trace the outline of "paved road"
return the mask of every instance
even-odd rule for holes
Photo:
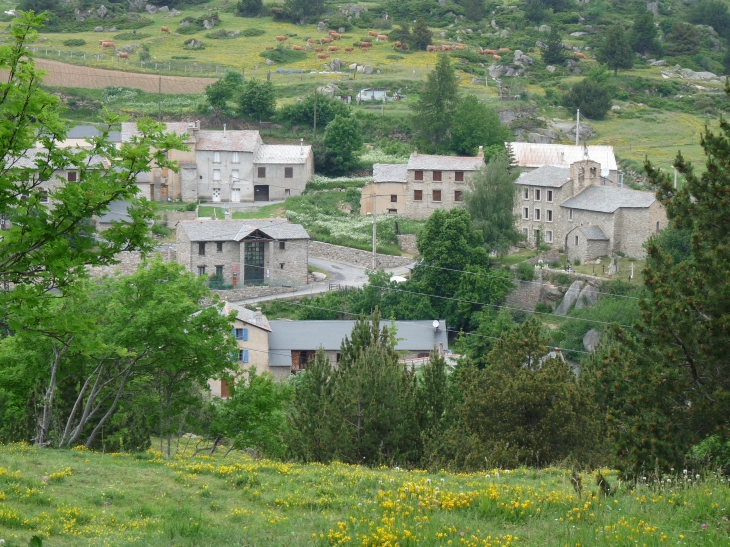
[[[295,292],[272,295],[238,301],[237,304],[246,305],[269,300],[306,296],[326,292],[329,288],[330,283],[336,283],[344,286],[361,287],[367,283],[368,279],[364,268],[342,263],[335,262],[319,258],[309,257],[309,264],[314,267],[323,270],[327,272],[328,277],[325,281],[321,282],[312,283]],[[403,275],[409,272],[407,268],[403,267],[386,269],[386,271],[392,275]]]

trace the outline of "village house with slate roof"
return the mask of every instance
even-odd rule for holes
[[[197,275],[215,275],[222,279],[224,284],[236,287],[258,285],[281,286],[300,286],[307,283],[309,236],[301,225],[289,223],[285,218],[265,220],[206,220],[180,221],[177,225],[177,261],[189,271]]]
[[[258,130],[201,130],[199,122],[192,123],[176,122],[166,124],[166,129],[184,137],[188,151],[170,151],[169,159],[176,161],[179,167],[179,173],[166,169],[154,168],[146,181],[138,180],[138,186],[146,185],[143,195],[153,200],[181,199],[185,201],[205,200],[215,202],[245,202],[279,200],[290,196],[301,195],[307,183],[314,173],[314,159],[311,145],[265,145]],[[136,123],[122,123],[121,142],[127,142],[138,133]]]
[[[583,159],[587,151],[588,157],[601,165],[601,176],[615,183],[622,183],[621,176],[612,146],[604,145],[596,145],[584,146],[560,144],[530,143],[526,142],[511,142],[505,144],[515,166],[519,167],[521,171],[528,172],[544,166],[551,166],[569,169],[572,164]]]
[[[667,226],[666,212],[653,193],[626,188],[601,175],[603,165],[586,157],[571,164],[569,168],[550,165],[545,165],[524,173],[514,183],[519,187],[514,210],[518,227],[530,245],[542,244],[565,250],[570,261],[578,260],[582,263],[601,257],[622,253],[630,257],[641,258],[645,256],[644,242],[653,234]],[[590,157],[590,149],[583,154]]]
[[[447,210],[463,204],[463,196],[468,178],[485,165],[482,146],[475,157],[428,155],[412,152],[407,165],[383,164],[373,164],[373,181],[362,189],[361,214],[372,213],[374,209],[377,214],[397,214],[407,218],[422,220],[428,219],[433,211],[439,209]]]

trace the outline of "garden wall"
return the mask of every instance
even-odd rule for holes
[[[364,268],[372,268],[372,252],[336,245],[321,242],[312,240],[309,245],[309,256],[352,265]],[[413,258],[409,257],[377,254],[377,266],[380,268],[393,268],[405,266],[413,262]]]
[[[418,251],[416,243],[417,234],[406,234],[404,235],[398,235],[397,237],[399,246],[402,251],[409,254],[416,255],[418,254]]]
[[[196,220],[197,211],[164,211],[161,215],[163,220],[165,220],[168,228],[171,229],[175,229],[177,222],[185,220]]]
[[[118,264],[88,268],[89,275],[93,277],[100,277],[119,274],[124,276],[132,274],[136,272],[137,268],[142,261],[142,254],[138,251],[122,251],[116,255],[116,259],[120,262]],[[158,255],[164,263],[172,262],[176,262],[176,250],[174,246],[165,246],[158,248],[147,256],[148,261],[152,260]]]

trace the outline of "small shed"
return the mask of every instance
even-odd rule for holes
[[[383,89],[363,89],[357,94],[356,99],[358,104],[363,101],[381,101],[388,100],[387,94],[387,90]]]

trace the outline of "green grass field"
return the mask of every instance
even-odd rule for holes
[[[473,474],[432,473],[383,468],[377,470],[342,464],[304,465],[254,459],[237,454],[191,458],[183,454],[169,460],[152,451],[137,455],[37,449],[28,445],[0,446],[0,536],[8,547],[26,546],[31,535],[41,535],[46,546],[256,546],[319,547],[344,545],[373,547],[418,546],[512,547],[647,546],[673,545],[706,546],[727,545],[730,540],[727,520],[730,496],[726,481],[709,472],[696,479],[694,471],[663,477],[648,477],[637,484],[618,481],[614,472],[605,472],[612,495],[601,494],[594,474],[583,473],[580,496],[572,486],[570,471],[558,469],[489,470]]]

